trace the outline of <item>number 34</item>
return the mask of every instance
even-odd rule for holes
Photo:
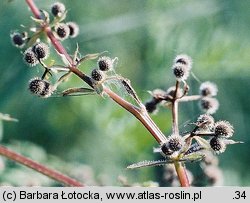
[[[246,198],[246,194],[245,191],[235,191],[235,197],[232,199],[245,199]]]

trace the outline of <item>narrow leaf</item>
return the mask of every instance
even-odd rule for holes
[[[166,160],[147,161],[149,160],[147,160],[136,163],[133,164],[128,166],[127,169],[135,169],[145,167],[156,166],[160,166],[162,165],[174,163],[174,161],[165,159]]]
[[[195,152],[191,153],[187,155],[186,155],[181,159],[180,160],[180,161],[189,162],[202,161],[200,160],[204,159],[205,155],[202,153],[198,152]]]
[[[88,54],[84,56],[79,60],[78,65],[87,60],[91,60],[95,59],[101,55],[107,52],[108,51],[103,51],[105,52],[90,54]]]
[[[68,88],[70,89],[65,90],[61,93],[63,97],[64,96],[76,96],[87,95],[91,95],[96,94],[95,90],[88,88]]]
[[[229,144],[238,144],[245,143],[241,141],[237,141],[225,139],[223,142],[228,145]]]

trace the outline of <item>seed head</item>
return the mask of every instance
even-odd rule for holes
[[[34,53],[32,48],[31,47],[27,49],[24,53],[23,58],[26,63],[31,66],[34,66],[38,64],[39,62],[37,58],[35,53]]]
[[[202,114],[204,115],[200,115],[197,120],[196,125],[199,126],[199,129],[207,130],[209,131],[213,130],[214,126],[214,119],[211,115],[207,114]]]
[[[102,81],[104,77],[103,78],[103,73],[99,70],[95,68],[95,69],[92,70],[91,74],[91,78],[95,80],[96,81]]]
[[[65,9],[66,11],[65,6],[64,4],[60,2],[55,2],[57,3],[52,4],[51,8],[51,12],[54,16],[59,17],[64,13],[65,13]]]
[[[70,32],[69,35],[69,37],[74,38],[77,36],[78,36],[79,32],[79,28],[78,24],[77,24],[74,22],[69,22],[65,24],[69,27]]]
[[[34,44],[33,50],[36,55],[37,58],[41,60],[42,60],[46,59],[49,55],[49,49],[48,45],[42,42],[39,43],[38,42],[35,46]]]
[[[169,155],[173,154],[173,151],[171,150],[170,149],[167,141],[166,143],[164,143],[161,147],[162,155],[164,156],[168,155],[166,156],[171,156]]]
[[[67,25],[63,23],[59,23],[59,24],[55,26],[55,30],[57,35],[60,40],[64,40],[68,38],[70,34],[70,29]]]
[[[166,93],[167,95],[172,97],[173,99],[175,95],[176,86],[171,86],[171,87],[167,89]],[[179,98],[183,95],[183,89],[179,88],[178,89],[176,97]]]
[[[200,86],[200,95],[203,96],[216,96],[218,91],[216,84],[215,84],[211,82],[207,81],[208,82],[203,82]]]
[[[169,149],[173,151],[179,151],[182,147],[184,145],[184,141],[182,137],[178,135],[171,135],[168,139],[168,141],[167,141]]]
[[[227,121],[219,121],[215,123],[215,128],[214,130],[215,136],[229,138],[230,136],[231,138],[234,132],[234,129],[232,125]]]
[[[29,84],[29,88],[30,92],[44,98],[50,97],[53,92],[53,88],[51,84],[48,81],[39,79],[40,78],[34,78],[30,80]]]
[[[13,45],[19,48],[22,48],[25,44],[25,38],[24,34],[18,33],[19,32],[15,32],[10,35]]]
[[[208,114],[213,114],[217,111],[219,107],[219,103],[217,99],[208,97],[205,97],[201,99],[200,102],[200,106],[202,110]]]
[[[217,154],[222,153],[225,151],[226,147],[226,144],[222,141],[224,140],[217,137],[213,137],[210,141],[210,145],[211,149],[217,153]]]
[[[145,106],[148,113],[155,113],[157,109],[157,105],[158,103],[153,97],[153,99],[145,103]]]
[[[175,76],[178,81],[183,81],[187,80],[187,79],[189,75],[190,69],[187,65],[181,63],[177,63],[173,65],[172,69]]]
[[[187,66],[188,69],[191,69],[192,67],[192,60],[190,56],[189,58],[189,56],[185,54],[180,54],[182,55],[177,55],[175,59],[174,60],[174,64],[180,63],[186,66]]]
[[[111,69],[112,69],[113,65],[113,62],[111,58],[106,56],[101,57],[99,58],[97,63],[100,70],[103,71],[107,71]]]

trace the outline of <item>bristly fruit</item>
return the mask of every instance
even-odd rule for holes
[[[158,102],[153,98],[153,99],[145,103],[145,107],[148,113],[152,113],[156,112],[157,108],[157,106]]]
[[[24,52],[23,57],[24,60],[28,65],[33,66],[37,65],[39,62],[37,58],[35,53],[33,51],[32,47],[29,48]]]
[[[37,78],[33,78],[35,79],[31,79],[29,83],[29,88],[30,92],[37,95],[38,96],[45,98],[50,97],[53,92],[53,88],[51,84],[48,81]]]
[[[200,86],[200,95],[203,96],[216,96],[218,91],[216,84],[212,83],[213,82],[205,81],[207,82],[203,82]]]
[[[227,121],[219,121],[215,123],[215,128],[214,130],[215,136],[228,138],[233,136],[234,132],[233,126]]]
[[[214,119],[211,115],[207,114],[202,114],[204,115],[200,115],[197,120],[196,124],[199,128],[200,129],[207,131],[212,131],[214,128]]]
[[[69,27],[70,33],[69,32],[69,37],[74,38],[78,36],[79,32],[79,26],[74,22],[68,22],[65,24]]]
[[[200,106],[202,110],[208,114],[213,114],[217,111],[219,107],[219,103],[217,99],[208,97],[205,97],[201,99],[200,102]]]
[[[172,68],[173,72],[173,73],[178,81],[183,81],[187,80],[187,79],[189,75],[190,69],[185,64],[179,63],[175,63],[177,64],[174,64]]]
[[[178,135],[171,135],[168,139],[168,143],[167,141],[169,149],[173,151],[179,151],[182,147],[184,144],[183,137],[182,137]]]
[[[48,45],[42,42],[35,44],[33,48],[33,50],[35,53],[37,58],[41,60],[42,60],[46,59],[49,55],[49,49]]]
[[[92,70],[91,74],[91,78],[95,80],[96,81],[102,81],[103,79],[103,73],[99,70],[95,68],[95,69]]]
[[[175,95],[176,91],[176,86],[172,86],[168,88],[166,92],[166,95],[170,97],[171,98],[175,98],[173,97],[180,98],[182,95],[183,97],[183,89],[182,88],[178,88],[177,95]]]
[[[66,11],[65,6],[64,4],[60,2],[55,2],[57,3],[52,4],[51,8],[51,12],[54,16],[58,17],[62,16],[63,13],[65,13],[65,9]]]
[[[102,71],[106,71],[110,70],[113,66],[113,62],[111,58],[106,56],[103,56],[99,58],[97,63],[100,70]]]
[[[70,29],[67,25],[63,23],[60,23],[55,26],[55,31],[57,35],[60,40],[64,40],[68,38],[70,33]]]
[[[191,57],[187,56],[189,55],[184,54],[180,54],[179,56],[178,54],[174,60],[174,64],[180,63],[187,66],[188,69],[191,69],[192,67],[192,61]]]
[[[222,141],[224,140],[216,137],[213,137],[210,141],[210,146],[214,152],[219,153],[223,153],[225,151],[226,147],[226,144]]]
[[[22,33],[15,32],[10,35],[13,45],[19,48],[22,48],[25,44],[25,35]]]

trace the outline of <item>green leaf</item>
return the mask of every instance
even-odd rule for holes
[[[190,154],[189,154],[185,156],[181,159],[180,160],[180,161],[189,162],[202,161],[200,160],[204,159],[205,155],[203,153],[199,152],[195,152]]]
[[[174,163],[174,161],[172,160],[168,160],[167,159],[163,160],[149,161],[147,160],[143,161],[136,163],[135,163],[131,165],[127,166],[127,169],[135,169],[145,167],[156,166],[160,166],[162,165]]]

